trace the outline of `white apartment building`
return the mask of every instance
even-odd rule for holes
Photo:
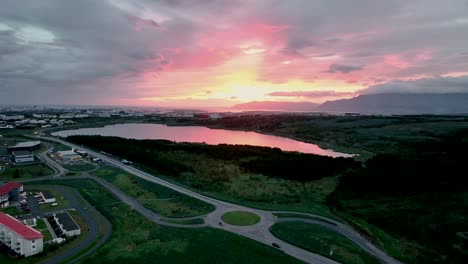
[[[15,218],[7,214],[0,212],[0,244],[5,245],[14,251],[18,254],[26,257],[37,254],[43,251],[43,235],[38,231],[30,227],[25,225]]]

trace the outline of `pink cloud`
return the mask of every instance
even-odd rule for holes
[[[141,31],[143,28],[148,27],[154,28],[160,30],[164,30],[165,28],[155,21],[151,19],[145,19],[131,14],[127,14],[126,16],[133,26],[134,30],[139,31]]]

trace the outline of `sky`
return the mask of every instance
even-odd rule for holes
[[[0,104],[49,104],[202,107],[227,107],[240,103],[255,101],[321,102],[374,93],[468,93],[468,0],[462,0],[287,0],[45,0],[37,1],[15,0],[2,0],[0,11]]]

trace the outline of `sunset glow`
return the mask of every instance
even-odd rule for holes
[[[253,101],[303,101],[319,103],[329,100],[355,97],[363,92],[373,92],[368,88],[396,81],[406,81],[450,77],[466,79],[468,70],[467,34],[458,33],[468,29],[468,4],[461,0],[448,5],[434,3],[431,8],[424,2],[390,1],[365,1],[361,4],[307,1],[282,1],[270,0],[248,1],[238,0],[216,1],[145,1],[114,0],[104,1],[80,1],[71,7],[60,1],[49,0],[50,4],[27,10],[31,13],[13,16],[4,7],[0,12],[0,43],[8,43],[8,49],[1,51],[1,102],[16,102],[22,97],[11,89],[32,93],[36,101],[43,103],[53,103],[167,106],[187,107],[198,106],[232,106],[238,103]],[[79,14],[97,12],[84,21]],[[14,10],[19,3],[7,0]],[[57,24],[50,17],[60,18],[63,23]],[[418,87],[416,92],[424,92],[424,87]]]

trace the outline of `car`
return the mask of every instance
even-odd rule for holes
[[[272,243],[272,246],[277,248],[281,248],[280,247],[277,243]]]

